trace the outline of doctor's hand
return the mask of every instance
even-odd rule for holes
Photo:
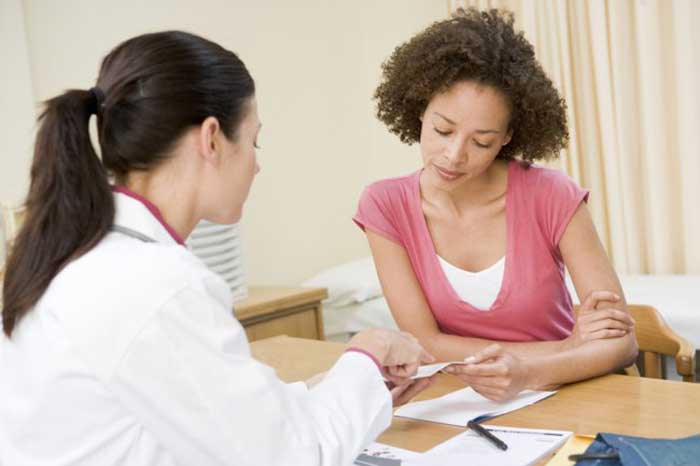
[[[628,311],[614,308],[608,305],[600,309],[596,308],[600,302],[618,303],[621,298],[613,292],[605,291],[594,291],[588,295],[579,308],[576,317],[575,325],[571,335],[564,340],[564,348],[573,348],[594,340],[620,337],[634,331],[634,321]]]
[[[492,400],[502,402],[513,398],[524,389],[528,388],[530,375],[529,370],[525,363],[515,355],[506,351],[499,344],[492,344],[466,360],[467,364],[448,366],[445,371],[460,378],[481,395]]]
[[[436,379],[437,375],[433,375],[433,376],[410,381],[402,385],[396,386],[389,382],[387,384],[392,396],[393,402],[393,406],[396,407],[403,405],[409,402],[421,392],[431,386]]]
[[[358,333],[349,341],[348,346],[361,349],[373,355],[384,368],[384,377],[398,387],[410,382],[410,377],[414,375],[421,364],[434,362],[435,358],[424,350],[415,337],[409,333],[383,329],[369,329]]]

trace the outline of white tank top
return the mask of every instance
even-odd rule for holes
[[[457,267],[451,264],[438,255],[439,262],[449,282],[456,293],[461,299],[479,310],[488,311],[496,299],[500,291],[503,279],[505,262],[505,256],[489,267],[479,272],[470,272]]]

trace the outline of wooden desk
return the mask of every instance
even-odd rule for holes
[[[490,424],[519,427],[570,430],[578,434],[595,434],[602,431],[633,435],[671,438],[700,433],[700,384],[658,380],[618,375],[609,375],[564,387],[555,395],[536,404],[491,420]],[[278,376],[286,381],[304,380],[319,372],[328,369],[342,352],[345,345],[285,337],[277,337],[252,343],[254,357],[277,369]],[[391,426],[378,440],[391,445],[416,451],[425,451],[465,430],[446,425],[411,420],[395,417]],[[464,387],[460,380],[452,376],[440,374],[436,383],[416,399],[433,398]]]
[[[278,335],[288,335],[294,337],[324,340],[321,301],[327,297],[327,290],[323,288],[308,288],[260,287],[250,287],[248,298],[234,304],[234,313],[245,329],[250,341],[272,337]]]

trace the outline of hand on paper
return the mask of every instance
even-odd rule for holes
[[[567,348],[573,348],[592,340],[621,337],[634,330],[634,321],[628,311],[607,307],[595,309],[599,302],[604,301],[616,303],[621,298],[614,293],[607,291],[594,291],[588,295],[579,308],[572,334],[564,341]]]
[[[445,371],[460,378],[480,394],[489,399],[500,402],[511,399],[527,387],[529,372],[525,363],[512,353],[505,351],[499,344],[493,344],[465,360],[466,364],[449,366]]]

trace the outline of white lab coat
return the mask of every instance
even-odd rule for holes
[[[11,340],[0,338],[0,466],[78,465],[183,466],[228,465],[246,466],[305,465],[349,465],[358,452],[389,425],[391,418],[391,397],[375,364],[361,353],[344,353],[321,383],[309,391],[303,383],[285,384],[276,377],[274,370],[252,358],[246,336],[240,324],[233,318],[231,296],[226,284],[172,237],[161,222],[139,201],[122,194],[115,194],[117,213],[115,223],[137,231],[157,241],[151,244],[113,231],[92,250],[59,273],[33,310],[20,321]]]

